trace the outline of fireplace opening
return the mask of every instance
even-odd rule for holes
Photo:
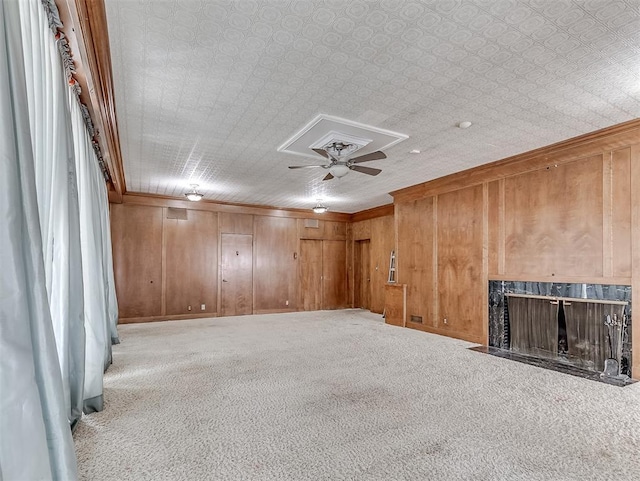
[[[533,360],[544,367],[560,370],[570,367],[578,372],[584,372],[606,378],[627,382],[631,376],[631,287],[624,286],[495,281],[490,281],[489,296],[489,347],[496,348],[511,355]]]

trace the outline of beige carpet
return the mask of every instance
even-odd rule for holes
[[[121,344],[114,347],[114,364],[105,376],[105,411],[85,416],[74,434],[82,480],[607,480],[640,480],[640,383],[621,388],[586,380],[467,350],[471,343],[384,325],[380,316],[359,309],[182,321],[119,326]]]

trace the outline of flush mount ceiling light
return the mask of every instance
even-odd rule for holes
[[[466,129],[472,126],[472,122],[468,121],[463,121],[458,124],[458,127],[462,129]]]
[[[196,191],[197,190],[198,184],[191,184],[192,189],[193,190],[184,194],[189,201],[194,201],[192,202],[200,201],[204,195]]]
[[[314,213],[320,214],[324,213],[328,211],[328,208],[324,205],[322,203],[320,199],[318,199],[316,204],[313,208]]]
[[[348,166],[346,165],[340,164],[336,164],[329,168],[329,171],[334,177],[339,178],[343,177],[347,174],[348,174],[350,170]]]

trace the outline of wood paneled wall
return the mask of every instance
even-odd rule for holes
[[[384,287],[388,279],[390,255],[394,247],[395,238],[393,210],[389,213],[389,209],[385,205],[384,215],[353,222],[349,228],[348,252],[349,266],[348,271],[349,303],[352,307],[354,304],[356,265],[360,258],[355,254],[354,246],[355,242],[369,240],[368,266],[363,270],[368,273],[370,278],[369,287],[369,309],[373,312],[382,314],[384,310],[385,298]]]
[[[304,285],[301,268],[301,241],[312,238],[319,243],[321,263],[317,296],[323,300],[322,309],[348,307],[346,243],[348,215],[335,213],[322,217],[299,211],[205,203],[196,204],[154,196],[126,195],[123,204],[111,204],[112,239],[120,321],[129,322],[303,310],[310,307],[300,303],[300,286]]]
[[[640,194],[640,121],[633,121],[556,145],[394,192],[398,283],[407,284],[407,326],[486,344],[488,307],[487,288],[489,279],[596,283],[633,285],[633,299],[640,299]],[[637,376],[640,372],[640,356],[635,356],[633,369]],[[633,329],[634,343],[640,344],[640,329]],[[412,315],[424,318],[421,324],[411,322]]]

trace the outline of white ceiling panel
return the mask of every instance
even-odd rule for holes
[[[127,190],[181,197],[194,182],[209,200],[309,209],[319,197],[334,211],[354,212],[392,202],[388,192],[640,117],[640,0],[438,0],[427,2],[395,0],[369,1],[335,0],[260,1],[106,0],[118,119]],[[408,139],[384,151],[389,158],[365,164],[384,170],[376,178],[352,171],[346,177],[323,182],[323,169],[288,170],[287,166],[300,163],[300,158],[276,149],[321,113],[409,135]],[[474,124],[466,130],[457,128],[457,123],[467,120]]]

